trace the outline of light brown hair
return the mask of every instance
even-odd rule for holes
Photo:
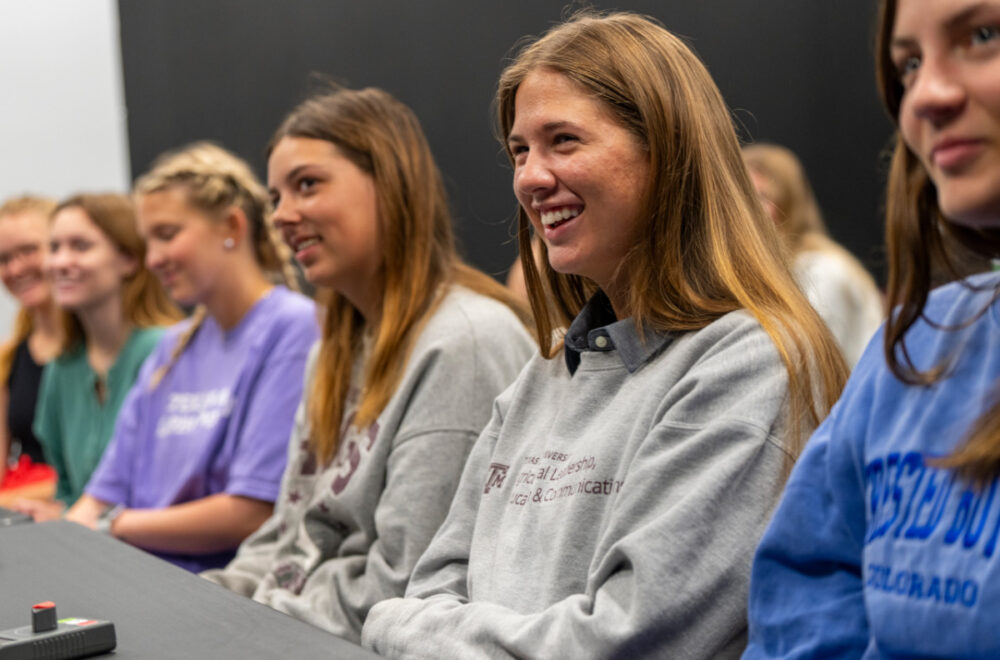
[[[647,219],[644,232],[622,262],[629,295],[628,311],[642,333],[647,327],[661,332],[698,330],[735,309],[745,308],[756,317],[775,344],[789,374],[790,408],[789,448],[796,456],[807,432],[825,416],[840,394],[848,370],[830,334],[793,281],[771,220],[765,215],[750,181],[727,108],[706,69],[690,49],[651,18],[626,13],[596,14],[584,11],[523,48],[501,75],[495,100],[499,138],[505,146],[515,118],[515,98],[519,85],[531,71],[542,68],[560,72],[608,107],[620,123],[635,134],[648,151],[650,166],[642,217]],[[523,208],[519,210],[518,229],[521,259],[542,353],[553,357],[552,328],[568,325],[597,286],[583,277],[556,273],[546,260],[540,275],[531,250],[528,218]],[[549,303],[541,279],[544,274],[552,295]]]
[[[53,212],[53,217],[63,210],[77,207],[90,219],[121,253],[133,258],[136,263],[136,271],[126,278],[122,292],[122,298],[125,320],[133,326],[141,328],[171,324],[181,319],[183,315],[170,299],[158,281],[145,266],[145,244],[137,229],[134,206],[128,196],[112,193],[86,193],[72,196],[60,203]],[[78,316],[66,310],[63,314],[64,340],[61,352],[66,352],[85,339]]]
[[[0,384],[6,383],[9,378],[18,346],[29,337],[34,329],[32,317],[28,310],[20,308],[15,318],[12,337],[0,347]],[[48,198],[30,195],[23,195],[18,197],[10,198],[0,205],[0,223],[6,217],[25,214],[32,214],[39,216],[39,222],[46,222],[57,205],[56,201]],[[49,304],[54,304],[50,299]]]
[[[138,197],[177,188],[185,193],[188,204],[211,217],[218,216],[231,207],[238,207],[247,219],[255,257],[259,265],[270,278],[295,290],[299,289],[296,275],[291,263],[290,251],[280,238],[270,219],[271,209],[268,193],[246,162],[218,145],[208,142],[197,142],[161,155],[155,160],[150,171],[139,178],[134,185],[134,197]],[[150,385],[153,389],[159,384],[194,336],[207,315],[204,307],[195,310],[188,328],[178,339],[169,360],[152,375]]]
[[[765,143],[757,143],[743,147],[743,159],[751,171],[763,177],[773,187],[772,201],[780,215],[779,231],[793,255],[803,249],[803,240],[814,235],[827,235],[825,224],[813,191],[799,159],[788,149],[777,145]]]
[[[375,181],[377,217],[382,246],[379,273],[381,290],[380,319],[363,379],[362,395],[352,424],[360,429],[373,422],[392,396],[402,376],[410,350],[420,328],[451,285],[461,285],[505,303],[526,321],[527,315],[513,295],[489,277],[464,264],[457,254],[447,200],[442,180],[418,120],[410,109],[383,90],[369,88],[360,90],[342,89],[313,96],[291,111],[271,138],[268,153],[285,137],[325,140]],[[323,463],[336,454],[351,377],[353,356],[360,348],[365,323],[358,310],[336,291],[323,292],[326,311],[316,372],[308,399],[311,448]]]
[[[769,200],[774,206],[780,216],[777,229],[793,258],[802,252],[813,251],[836,254],[841,262],[849,269],[853,281],[866,283],[874,291],[877,287],[870,274],[852,254],[829,237],[817,200],[801,162],[795,154],[785,147],[768,143],[757,143],[743,147],[743,156],[749,170],[764,178],[770,186],[773,198]]]
[[[898,121],[904,90],[890,53],[897,5],[896,0],[881,0],[879,7],[875,52],[877,84],[884,107],[897,126],[886,191],[886,238],[889,266],[887,297],[892,313],[887,321],[884,338],[884,351],[889,368],[902,381],[915,385],[929,385],[945,377],[948,365],[943,363],[925,371],[915,368],[905,342],[905,334],[922,316],[933,283],[935,268],[942,267],[957,275],[960,267],[953,262],[948,242],[953,241],[975,254],[990,257],[1000,253],[1000,231],[992,229],[977,230],[952,222],[944,216],[938,204],[935,186],[917,157],[906,146],[898,130]],[[1000,400],[976,421],[966,441],[954,454],[940,463],[976,483],[988,482],[1000,474]],[[993,294],[993,300],[1000,296],[999,287]]]

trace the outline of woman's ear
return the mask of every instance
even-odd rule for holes
[[[250,230],[249,221],[244,211],[239,207],[235,205],[231,205],[223,212],[221,226],[221,231],[223,238],[223,247],[228,250],[231,250],[245,241],[250,234]]]

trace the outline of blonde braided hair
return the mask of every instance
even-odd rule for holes
[[[219,146],[209,142],[197,142],[179,149],[167,152],[156,159],[151,170],[136,180],[133,196],[138,197],[178,187],[186,192],[188,204],[210,214],[217,214],[234,205],[242,210],[248,220],[256,260],[271,281],[284,284],[292,290],[300,290],[296,273],[291,263],[291,252],[281,239],[270,218],[272,210],[270,200],[266,190],[245,161]],[[200,307],[194,311],[189,328],[182,334],[174,348],[170,360],[154,373],[150,385],[151,389],[156,388],[190,342],[208,314],[204,308]]]
[[[190,325],[179,338],[172,351],[169,360],[158,368],[151,376],[149,388],[151,391],[157,388],[169,371],[179,358],[207,316],[207,312],[204,306],[199,306],[194,311],[190,319]]]

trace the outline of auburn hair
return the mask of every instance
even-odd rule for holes
[[[879,4],[875,51],[876,77],[881,100],[890,118],[897,125],[889,170],[886,195],[886,238],[889,268],[887,291],[888,304],[893,311],[887,321],[884,336],[884,352],[889,369],[902,381],[914,385],[930,385],[946,376],[948,365],[943,363],[922,371],[915,366],[906,345],[905,334],[923,315],[930,291],[933,287],[935,270],[942,267],[957,277],[962,265],[954,263],[949,243],[956,243],[974,254],[989,258],[1000,253],[1000,231],[993,229],[974,229],[951,221],[945,217],[938,203],[936,188],[920,161],[905,145],[898,128],[899,115],[904,94],[904,89],[890,54],[897,4],[896,0],[882,0]],[[975,483],[985,483],[1000,475],[1000,399],[974,423],[963,444],[949,457],[939,462],[944,466],[953,468],[963,477]],[[994,291],[990,304],[1000,297],[999,285]],[[988,304],[978,314],[986,313]]]
[[[32,314],[22,307],[17,313],[14,321],[12,337],[0,346],[0,384],[5,384],[9,378],[18,346],[30,336],[34,329]],[[0,222],[9,217],[17,215],[35,215],[40,223],[46,223],[57,205],[56,201],[48,198],[30,195],[23,195],[5,201],[0,207]],[[54,303],[50,297],[46,304],[54,307]]]
[[[74,208],[80,209],[121,253],[134,259],[136,263],[135,272],[125,278],[122,294],[122,301],[125,319],[129,324],[140,328],[169,325],[183,318],[183,313],[170,299],[155,276],[145,266],[145,244],[137,229],[134,205],[128,196],[114,193],[85,193],[72,196],[59,203],[52,215],[53,219],[63,210]],[[76,314],[64,309],[63,314],[64,339],[61,352],[66,352],[85,340],[82,326]]]
[[[378,325],[373,331],[371,352],[361,379],[361,397],[351,423],[360,429],[374,422],[393,394],[403,374],[411,347],[423,324],[452,285],[460,285],[503,302],[528,323],[527,309],[503,286],[462,262],[456,249],[448,203],[442,179],[418,120],[408,107],[381,89],[369,88],[358,90],[340,89],[315,95],[299,105],[284,119],[269,143],[268,156],[283,138],[324,139],[362,171],[371,176],[375,184],[377,216],[382,250],[378,275],[380,292]],[[353,358],[360,349],[367,324],[360,313],[345,297],[331,289],[318,294],[326,309],[317,364],[307,406],[311,429],[310,446],[323,464],[336,455],[351,380]]]
[[[647,224],[623,261],[621,274],[628,290],[628,313],[641,331],[698,331],[730,311],[745,308],[755,317],[774,342],[788,373],[790,398],[789,449],[797,456],[808,431],[822,420],[840,395],[848,369],[828,330],[797,287],[787,265],[784,249],[752,186],[727,107],[711,77],[694,52],[652,18],[626,13],[597,14],[586,10],[524,46],[501,75],[495,99],[498,137],[505,147],[515,119],[515,99],[519,85],[535,69],[560,72],[607,107],[620,123],[636,135],[647,151],[650,165],[642,216]],[[522,264],[542,354],[553,357],[561,347],[553,345],[553,328],[568,326],[597,285],[583,277],[556,273],[544,258],[540,274],[532,252],[528,216],[522,207],[518,213],[518,233]]]

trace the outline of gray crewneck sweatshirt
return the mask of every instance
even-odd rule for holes
[[[348,639],[359,642],[362,624],[370,606],[383,599],[402,595],[412,568],[445,517],[471,446],[488,420],[493,400],[516,376],[535,348],[528,334],[512,312],[501,303],[463,288],[453,287],[423,328],[411,352],[401,382],[374,424],[362,430],[352,426],[343,431],[336,458],[327,466],[318,466],[308,447],[308,428],[304,405],[299,408],[290,443],[288,461],[274,515],[241,545],[236,557],[225,569],[203,573],[208,579]],[[355,381],[344,418],[349,421],[358,397]],[[315,367],[315,350],[308,365],[306,393]],[[366,354],[357,358],[353,375],[361,374]]]
[[[785,450],[782,436],[787,414],[787,373],[772,342],[751,314],[733,311],[700,331],[677,335],[653,335],[641,343],[630,319],[615,322],[606,299],[599,292],[569,328],[563,359],[546,360],[536,355],[512,387],[496,400],[492,420],[473,448],[449,515],[416,568],[404,598],[385,601],[372,608],[363,632],[363,644],[392,658],[586,658],[641,657],[712,658],[738,657],[745,645],[748,580],[751,557],[780,491]]]

